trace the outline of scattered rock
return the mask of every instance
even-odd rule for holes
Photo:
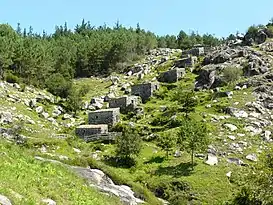
[[[272,135],[271,131],[266,130],[265,132],[264,130],[264,134],[263,132],[262,136],[265,141],[270,141],[271,139],[271,133]]]
[[[230,178],[232,173],[230,170],[226,175],[229,179]]]
[[[112,83],[112,85],[117,85],[118,84],[120,80],[119,77],[115,76],[110,76],[110,79]]]
[[[8,124],[13,122],[13,117],[11,112],[1,112],[0,110],[0,124],[5,124],[3,123]]]
[[[262,133],[262,129],[258,127],[250,126],[246,126],[244,129],[249,132],[250,132],[252,136],[257,135]]]
[[[77,153],[81,153],[81,150],[76,148],[73,148],[73,151]]]
[[[49,114],[47,112],[42,112],[41,116],[42,115],[46,120],[49,116]]]
[[[65,113],[63,116],[63,120],[65,120],[73,118],[70,114]]]
[[[249,161],[257,162],[258,158],[257,160],[257,155],[255,154],[248,154],[246,157],[246,159],[251,160]]]
[[[235,139],[236,141],[236,137],[231,135],[229,135],[228,138],[234,141]]]
[[[235,125],[231,124],[224,124],[224,127],[228,129],[233,132],[234,131],[238,129]]]
[[[236,108],[228,107],[227,109],[226,107],[226,112],[232,116],[236,117],[237,118],[247,118],[248,116],[248,112],[247,114],[244,110],[240,110]]]
[[[42,106],[40,106],[36,108],[35,111],[39,114],[41,114],[43,111],[44,110]]]
[[[237,158],[228,158],[227,161],[228,163],[232,163],[240,166],[242,166],[246,164],[241,160]]]
[[[174,156],[175,157],[181,157],[182,154],[181,153],[179,150],[176,150]]]
[[[207,161],[205,163],[211,166],[216,165],[218,164],[218,160],[217,156],[216,156],[212,154],[208,154],[207,159]]]
[[[57,204],[54,200],[50,199],[43,199],[40,201],[44,204],[49,205],[57,205]]]

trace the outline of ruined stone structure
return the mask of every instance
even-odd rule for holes
[[[201,56],[205,54],[204,49],[204,47],[194,47],[196,48],[192,48],[189,52],[189,54],[193,55],[194,56],[198,56],[196,57]]]
[[[158,79],[160,82],[173,83],[177,82],[177,81],[183,77],[185,73],[185,69],[183,68],[177,68],[161,73]]]
[[[197,61],[197,57],[195,56],[189,56],[191,57],[184,58],[175,62],[175,66],[180,68],[184,68],[193,67]]]
[[[122,113],[126,113],[132,111],[134,111],[137,107],[140,101],[138,96],[122,96],[124,97],[116,98],[111,98],[109,101],[109,107],[112,108],[120,108],[120,110]]]
[[[75,130],[76,135],[82,138],[86,137],[84,136],[89,136],[99,134],[104,134],[108,133],[108,125],[104,124],[99,124],[101,125],[82,125],[76,128],[76,132]]]
[[[182,56],[184,57],[185,55],[189,54],[193,56],[201,56],[205,55],[205,48],[202,46],[196,46],[192,48],[193,49],[187,50],[182,52]]]
[[[91,124],[95,125],[102,124],[107,124],[110,126],[112,126],[120,121],[120,109],[118,108],[114,108],[110,109],[105,109],[89,112],[88,117],[88,123]]]
[[[147,83],[145,84],[140,84],[132,86],[131,90],[131,94],[136,96],[140,96],[142,100],[142,102],[146,102],[153,94],[154,91],[159,89],[159,84],[157,83]]]

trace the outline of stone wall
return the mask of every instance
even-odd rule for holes
[[[102,125],[82,125],[76,128],[75,132],[77,136],[82,137],[80,138],[85,138],[83,137],[88,136],[100,134],[107,134],[108,132],[108,125],[104,124],[100,124]]]
[[[196,57],[201,56],[205,54],[204,47],[195,47],[197,48],[193,48],[187,52],[189,53],[187,54],[190,54],[194,56],[198,56]]]
[[[177,81],[183,77],[185,73],[185,69],[183,68],[177,68],[161,73],[158,79],[160,82],[173,83],[177,82]]]
[[[91,124],[97,125],[98,124],[107,124],[111,126],[112,126],[120,121],[120,109],[118,108],[114,108],[110,109],[105,109],[89,112],[88,117],[88,123]]]
[[[195,56],[189,56],[191,57],[184,58],[175,62],[175,66],[180,68],[184,68],[193,67],[197,61],[197,57]]]
[[[127,112],[132,111],[136,108],[139,103],[138,96],[122,96],[124,97],[117,98],[113,98],[109,100],[109,107],[112,108],[120,108],[120,110],[122,113],[126,113]]]
[[[144,103],[152,96],[154,91],[159,89],[159,84],[157,83],[148,83],[144,84],[140,84],[132,86],[131,90],[131,94],[136,96],[140,96],[142,100],[143,103],[144,101]]]

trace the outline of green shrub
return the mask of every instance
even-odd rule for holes
[[[178,88],[177,92],[175,92],[173,96],[173,100],[177,101],[180,106],[181,104],[181,111],[185,113],[186,115],[187,118],[190,112],[194,112],[197,105],[198,105],[199,101],[198,97],[196,97],[195,92],[192,90],[186,90],[186,91],[181,87],[179,88]]]
[[[7,71],[4,75],[4,80],[8,82],[9,83],[19,83],[20,79],[15,75],[11,72],[9,71]]]
[[[161,149],[165,151],[166,155],[167,159],[168,158],[170,150],[171,151],[172,151],[177,142],[176,136],[171,136],[166,133],[161,133],[163,134],[160,134],[157,140],[157,144]]]
[[[223,74],[223,79],[226,84],[229,84],[237,81],[242,76],[243,72],[241,68],[231,67],[226,67],[225,69],[224,67]]]
[[[159,98],[157,99],[162,99],[162,100],[167,96],[169,91],[168,91],[167,87],[163,86],[161,86],[159,90],[158,90],[154,93],[154,97]]]
[[[132,128],[124,127],[122,131],[122,135],[117,137],[116,144],[116,157],[120,158],[126,164],[124,165],[128,165],[132,164],[132,158],[138,156],[141,150],[142,142],[141,138],[138,134],[137,131],[130,129]]]
[[[81,108],[82,102],[81,98],[82,98],[83,91],[79,90],[78,91],[75,87],[71,87],[69,90],[67,97],[66,108],[70,111],[75,113],[75,115],[80,108]]]
[[[55,95],[59,96],[63,98],[66,98],[69,94],[70,90],[72,86],[72,84],[71,80],[66,79],[59,73],[55,73],[57,74],[52,74],[46,81],[46,86],[49,92],[50,92]]]
[[[188,202],[189,199],[190,201],[190,189],[191,191],[190,185],[186,182],[182,181],[178,179],[164,179],[166,180],[155,181],[151,181],[153,182],[149,183],[150,189],[154,192],[156,196],[164,199],[169,201],[172,204],[188,204],[183,202]]]

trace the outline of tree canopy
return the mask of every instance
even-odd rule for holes
[[[74,30],[69,29],[66,22],[64,25],[56,26],[54,33],[49,35],[45,31],[41,34],[36,34],[31,26],[29,29],[22,29],[18,23],[16,30],[7,24],[0,24],[0,78],[7,71],[20,78],[23,82],[43,88],[51,87],[48,79],[66,81],[78,77],[86,77],[102,75],[107,75],[113,72],[120,72],[151,49],[158,47],[162,47],[188,49],[195,44],[204,44],[210,46],[215,45],[221,41],[211,35],[205,35],[201,36],[193,32],[189,35],[181,31],[178,36],[172,35],[168,35],[160,37],[149,31],[146,31],[138,24],[136,28],[126,28],[117,22],[115,26],[111,28],[105,25],[97,27],[93,26],[84,20],[76,26]]]

